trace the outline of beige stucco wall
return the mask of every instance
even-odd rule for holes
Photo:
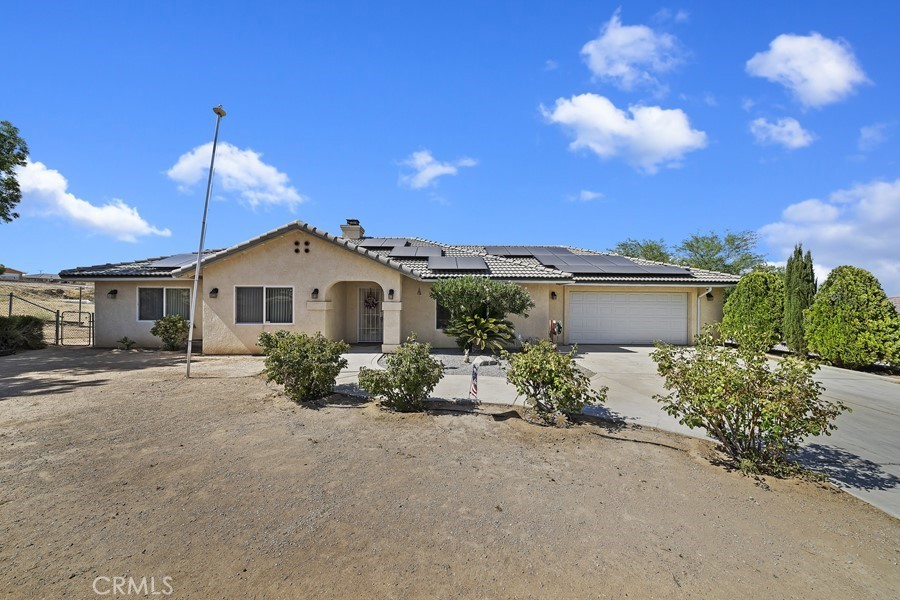
[[[382,288],[385,300],[382,304],[385,311],[385,346],[396,345],[400,340],[399,312],[390,309],[401,307],[404,296],[401,273],[376,261],[301,231],[290,231],[278,237],[210,264],[203,269],[205,289],[219,288],[218,298],[204,298],[204,354],[236,354],[257,352],[256,340],[260,332],[280,330],[310,333],[320,332],[333,339],[344,339],[349,342],[356,342],[356,296],[358,288],[377,285]],[[234,319],[234,286],[294,286],[294,324],[235,324]],[[312,300],[311,294],[314,287],[319,290],[318,300]],[[394,301],[387,301],[389,289],[395,289]]]
[[[156,348],[161,346],[160,339],[150,334],[153,323],[138,321],[137,289],[141,287],[192,288],[192,280],[166,280],[119,281],[95,281],[95,339],[94,346],[104,348],[118,347],[116,341],[125,336],[136,341],[138,347]],[[202,339],[202,314],[199,310],[194,329],[194,339]],[[117,290],[116,298],[110,298],[106,295],[113,289]],[[199,297],[203,298],[202,283],[199,287]]]

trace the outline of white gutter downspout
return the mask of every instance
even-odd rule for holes
[[[707,287],[706,291],[702,295],[702,296],[698,294],[697,302],[696,317],[696,335],[699,336],[701,332],[700,323],[700,304],[701,298],[705,297],[708,294],[712,293],[713,287]]]

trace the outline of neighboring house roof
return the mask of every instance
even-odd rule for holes
[[[392,257],[392,248],[365,247],[367,243],[380,238],[351,239],[335,236],[301,221],[295,221],[227,249],[210,251],[204,254],[203,264],[208,265],[294,230],[303,231],[420,280],[433,280],[474,274],[497,279],[567,283],[679,284],[735,285],[741,277],[735,275],[681,266],[685,273],[677,276],[670,273],[628,275],[609,273],[574,273],[565,271],[563,267],[544,264],[537,258],[501,256],[488,252],[494,247],[482,245],[456,245],[440,243],[418,237],[385,238],[403,240],[410,246],[439,248],[441,255],[475,262],[484,267],[473,271],[433,269],[429,266],[433,262],[424,257]],[[183,276],[193,272],[196,266],[196,253],[77,268],[62,271],[60,275],[66,278],[92,279],[123,278],[167,278]],[[569,253],[578,257],[618,257],[618,255],[565,246],[542,246]],[[677,266],[634,258],[629,260],[639,266],[649,267],[649,271],[668,271],[652,267],[673,267]],[[507,249],[526,248],[525,246],[503,246]]]
[[[894,305],[897,311],[900,312],[900,296],[894,296],[896,297],[891,297],[889,298]]]
[[[24,275],[25,273],[22,271],[9,267],[5,267],[4,270],[4,274]]]

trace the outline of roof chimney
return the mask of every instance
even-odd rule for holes
[[[349,239],[359,239],[364,236],[365,232],[358,219],[347,219],[345,225],[341,225],[342,237]]]

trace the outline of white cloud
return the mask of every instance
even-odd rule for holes
[[[290,183],[288,176],[277,169],[261,160],[261,154],[250,149],[241,149],[231,144],[224,142],[218,145],[215,162],[215,185],[221,190],[238,193],[252,208],[262,204],[269,205],[284,205],[292,210],[300,203],[306,200]],[[208,142],[182,155],[175,164],[166,172],[169,178],[179,183],[183,189],[207,180],[212,147],[212,143]]]
[[[812,133],[804,129],[795,118],[783,118],[771,123],[763,118],[758,118],[750,123],[750,130],[759,144],[779,144],[790,149],[802,148],[809,145],[814,141],[815,137]]]
[[[858,142],[858,149],[863,152],[870,151],[887,140],[886,131],[888,127],[888,123],[879,123],[861,127]]]
[[[102,206],[97,206],[68,192],[68,181],[60,172],[46,167],[43,163],[30,161],[23,167],[18,167],[16,175],[23,195],[23,208],[35,214],[61,216],[90,231],[107,235],[122,241],[135,242],[137,238],[149,235],[171,236],[170,230],[153,227],[141,217],[137,209],[126,205],[122,200],[116,199]]]
[[[659,23],[664,23],[672,21],[679,24],[685,23],[689,21],[690,15],[686,10],[680,9],[674,12],[667,8],[662,8],[653,15],[653,20]]]
[[[746,70],[751,75],[764,78],[786,86],[804,106],[817,107],[836,102],[851,94],[857,86],[869,81],[858,63],[849,45],[842,40],[834,41],[814,32],[807,36],[781,34],[773,40],[768,51],[758,53],[746,62]]]
[[[557,61],[550,59],[546,59],[544,65],[544,71],[554,71],[558,69],[559,65]]]
[[[783,212],[781,220],[767,225],[760,229],[760,234],[775,256],[788,256],[795,244],[801,242],[805,248],[810,250],[823,273],[840,265],[852,265],[868,269],[876,275],[889,295],[900,295],[900,229],[900,178],[891,182],[876,181],[834,192],[827,200],[811,199],[788,206]]]
[[[628,90],[641,85],[653,87],[661,87],[656,75],[669,71],[683,62],[682,50],[675,36],[665,33],[658,33],[644,25],[623,26],[620,19],[620,10],[616,10],[610,19],[603,27],[599,36],[584,45],[581,52],[594,76],[611,82],[623,89]]]
[[[604,194],[588,190],[582,190],[577,194],[568,196],[568,200],[572,202],[590,202],[594,200],[601,199],[604,197]]]
[[[603,159],[620,156],[635,168],[651,174],[657,172],[660,166],[677,166],[685,153],[706,147],[706,134],[702,131],[692,129],[687,115],[681,109],[666,109],[656,106],[629,106],[628,113],[615,107],[609,99],[595,94],[581,94],[568,99],[558,98],[552,111],[541,106],[542,113],[549,121],[559,124],[572,131],[575,137],[569,148],[573,150],[587,148]]]
[[[743,98],[741,102],[741,107],[744,111],[748,112],[752,110],[755,105],[755,101],[750,98]]]
[[[438,177],[449,175],[456,175],[459,167],[472,167],[477,165],[477,161],[468,157],[464,157],[453,162],[439,162],[434,158],[429,150],[425,149],[411,154],[408,158],[401,162],[401,165],[407,166],[413,169],[413,173],[400,176],[400,184],[413,189],[423,189],[433,184]]]

